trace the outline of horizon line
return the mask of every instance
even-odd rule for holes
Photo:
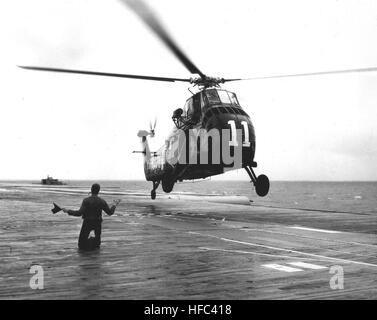
[[[377,180],[307,180],[305,179],[301,180],[291,179],[293,180],[285,179],[277,179],[275,180],[269,180],[272,182],[377,182]],[[144,179],[102,179],[104,178],[98,179],[63,179],[58,179],[63,182],[68,181],[124,181],[122,182],[131,181],[137,181],[149,183],[151,181],[147,181]],[[250,182],[252,181],[241,179],[218,179],[214,180],[210,179],[196,179],[192,180],[185,180],[181,182],[176,183],[185,183],[183,182],[189,183],[210,181],[229,182],[239,182],[241,181]],[[41,181],[41,179],[15,179],[9,178],[11,179],[0,179],[0,182],[15,181]]]

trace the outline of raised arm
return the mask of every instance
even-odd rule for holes
[[[110,216],[114,214],[117,204],[121,201],[119,200],[115,201],[115,204],[111,206],[111,209],[105,200],[103,200],[103,211]]]
[[[63,209],[64,212],[68,213],[68,215],[80,217],[78,216],[82,216],[86,209],[86,204],[85,199],[84,199],[81,206],[79,210],[68,210],[64,208]]]

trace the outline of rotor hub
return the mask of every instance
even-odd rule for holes
[[[190,81],[191,84],[197,85],[202,88],[217,87],[219,87],[221,83],[222,84],[225,83],[225,78],[215,77],[204,76],[204,77],[191,78]]]

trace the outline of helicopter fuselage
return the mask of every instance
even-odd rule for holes
[[[155,182],[162,181],[162,186],[165,192],[169,192],[170,187],[177,181],[199,179],[223,173],[228,170],[240,169],[247,166],[256,167],[254,160],[255,150],[255,131],[249,115],[242,109],[234,93],[222,89],[212,88],[200,91],[187,100],[184,109],[178,109],[179,112],[172,116],[176,126],[166,140],[164,145],[156,152],[147,154],[149,152],[146,137],[143,137],[143,141],[145,154],[144,169],[146,180]],[[229,154],[224,158],[227,150]],[[235,159],[237,155],[240,159]]]

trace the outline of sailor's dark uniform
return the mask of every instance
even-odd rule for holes
[[[68,210],[68,214],[74,216],[82,216],[83,222],[80,233],[78,243],[78,247],[84,250],[88,250],[100,247],[101,241],[102,210],[103,211],[110,216],[114,214],[116,206],[114,205],[110,208],[105,200],[104,200],[97,195],[93,195],[84,199],[81,206],[79,210]],[[96,237],[88,239],[89,233],[93,230]]]

